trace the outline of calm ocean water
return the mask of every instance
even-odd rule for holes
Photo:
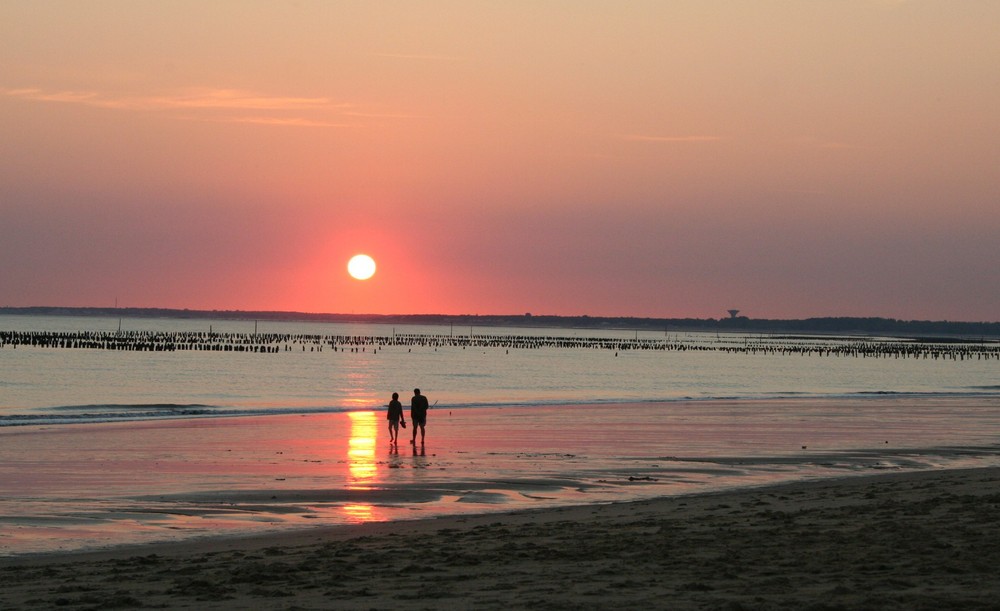
[[[1000,394],[1000,360],[993,358],[819,356],[800,352],[730,351],[726,348],[803,346],[842,347],[870,338],[816,338],[561,329],[438,327],[202,320],[0,316],[0,331],[211,333],[290,337],[269,353],[202,351],[131,351],[0,346],[0,425],[214,415],[331,412],[382,407],[394,390],[405,397],[417,386],[441,406],[456,410],[469,407],[675,401],[692,399],[851,396],[861,394]],[[446,338],[529,337],[639,341],[655,349],[627,349],[567,347],[433,346],[418,341],[394,346],[392,340],[406,336]],[[373,344],[337,346],[315,341],[315,337],[376,337]],[[983,348],[983,342],[970,342],[971,348]]]
[[[1000,360],[995,342],[931,343],[884,338],[729,335],[557,329],[428,327],[229,321],[0,316],[0,338],[27,331],[36,339],[69,333],[107,344],[121,338],[150,347],[153,336],[177,349],[182,337],[206,350],[117,350],[29,345],[24,338],[0,347],[0,556],[259,532],[378,520],[405,520],[439,515],[626,500],[787,481],[895,470],[1000,465]],[[405,401],[418,386],[432,401],[427,445],[390,444],[382,411],[393,390]]]

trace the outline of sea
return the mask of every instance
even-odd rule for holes
[[[393,325],[243,320],[0,315],[0,556],[12,556],[373,521],[401,521],[450,514],[622,501],[735,487],[894,470],[1000,465],[1000,341],[988,338],[914,338],[843,335],[708,333],[613,329]],[[412,425],[391,444],[383,412],[394,391],[406,406],[414,388],[420,388],[432,403],[425,439],[411,443]]]

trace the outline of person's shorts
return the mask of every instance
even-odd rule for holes
[[[422,427],[426,425],[426,417],[415,417],[411,415],[411,422],[415,425],[422,426]]]
[[[388,419],[390,425],[393,425],[398,426],[400,419],[390,419],[392,418]]]

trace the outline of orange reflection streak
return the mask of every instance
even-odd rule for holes
[[[373,521],[375,517],[374,506],[367,504],[346,504],[340,508],[346,518],[351,522],[366,522]]]
[[[348,452],[349,475],[351,479],[347,489],[367,489],[374,480],[377,473],[377,466],[375,458],[375,449],[377,433],[377,419],[374,412],[349,412],[351,424]]]
[[[349,412],[351,426],[348,444],[348,465],[350,480],[347,486],[348,490],[365,490],[370,488],[377,474],[377,464],[375,458],[375,452],[378,420],[374,412]],[[375,509],[371,504],[354,503],[344,505],[341,509],[347,519],[353,522],[364,522],[373,520],[375,516]]]

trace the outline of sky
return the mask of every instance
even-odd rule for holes
[[[1000,321],[1000,3],[993,0],[835,0],[425,1],[421,2],[200,0],[142,1],[0,0],[0,306],[134,307],[386,314],[510,314],[720,318],[733,308],[752,318],[877,316],[909,320]],[[347,260],[356,253],[370,254],[379,266],[373,278],[361,282],[347,275]]]

